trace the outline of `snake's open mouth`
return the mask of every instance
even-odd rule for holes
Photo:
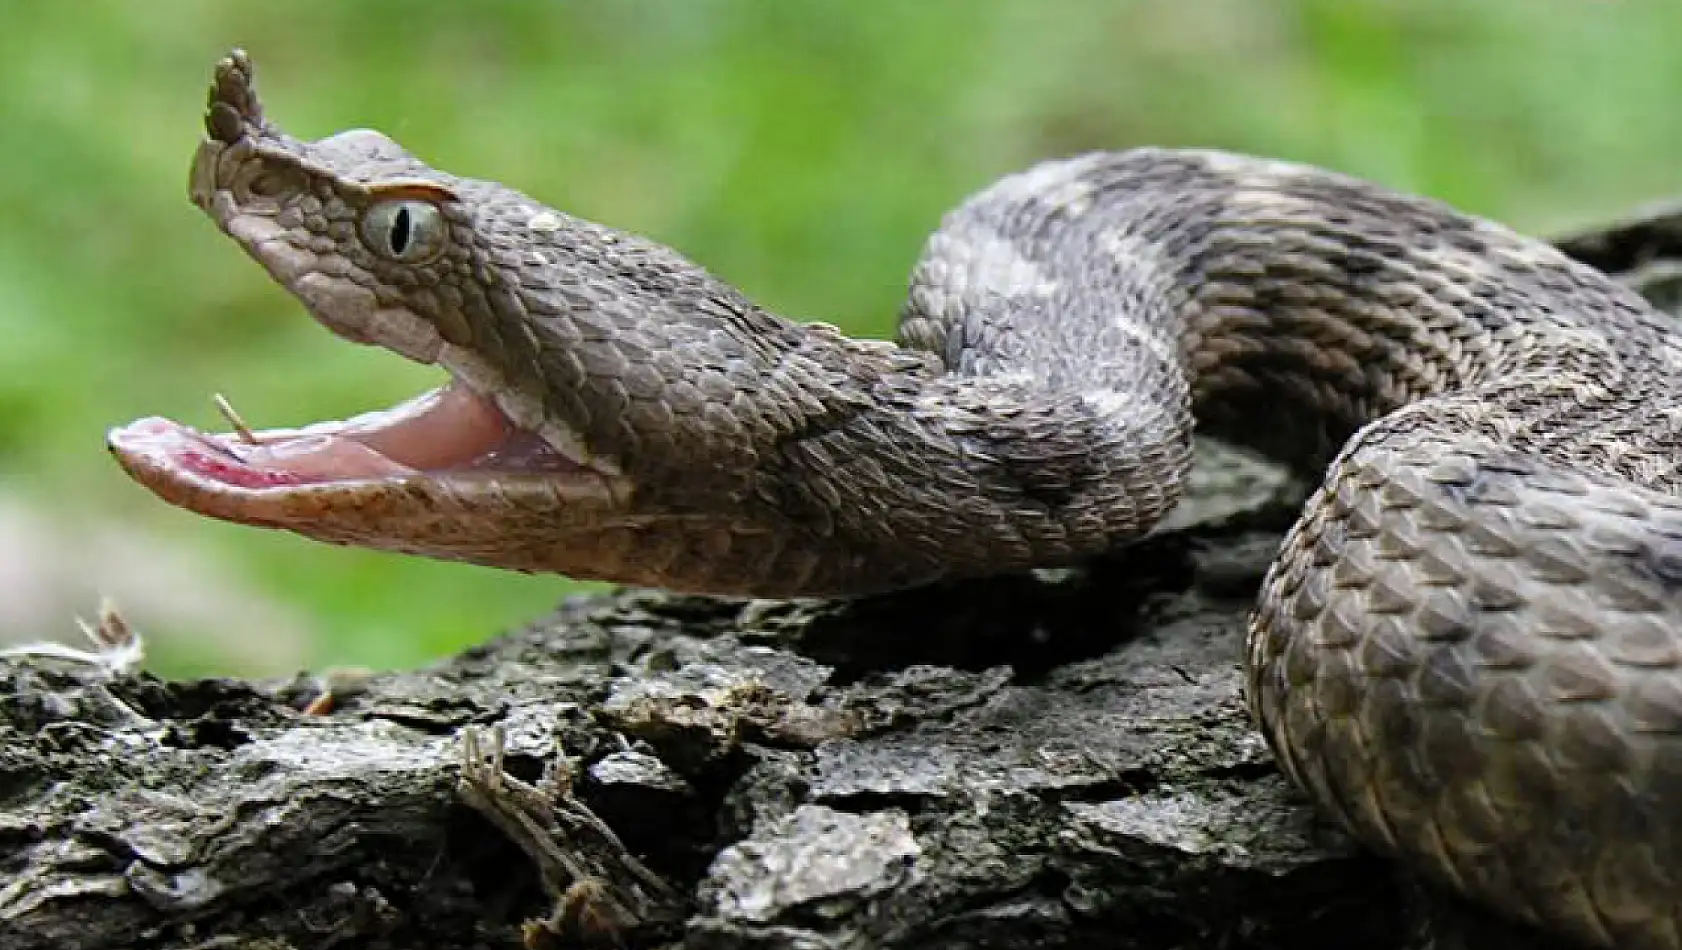
[[[535,432],[515,425],[499,407],[457,379],[384,411],[290,429],[251,430],[230,414],[236,431],[212,434],[160,417],[145,418],[112,430],[107,437],[111,451],[135,478],[164,497],[208,513],[243,521],[269,521],[298,494],[358,492],[401,484],[450,486],[459,491],[481,487],[506,490],[518,483],[542,482],[555,494],[594,493],[604,488],[603,471],[567,456]]]

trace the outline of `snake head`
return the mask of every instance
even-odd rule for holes
[[[764,544],[750,543],[756,463],[780,430],[826,412],[821,399],[776,391],[814,337],[766,314],[667,248],[566,215],[499,184],[460,178],[432,169],[381,133],[356,129],[311,142],[290,137],[266,119],[247,55],[236,50],[217,65],[190,178],[191,200],[334,334],[446,370],[448,383],[389,410],[292,429],[207,433],[159,417],[139,420],[109,433],[109,449],[134,478],[169,502],[212,517],[294,531],[318,539],[524,570],[722,592],[737,586],[723,581],[772,571]],[[790,409],[760,410],[760,395]]]

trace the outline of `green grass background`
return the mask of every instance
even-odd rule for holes
[[[210,423],[209,392],[225,391],[255,425],[287,424],[389,404],[435,382],[435,372],[330,338],[185,201],[185,179],[211,63],[232,44],[252,50],[271,117],[308,138],[355,126],[379,127],[444,169],[507,181],[563,209],[674,244],[771,307],[871,335],[888,334],[910,261],[942,211],[995,176],[1045,157],[1087,148],[1158,144],[1210,145],[1316,162],[1445,199],[1536,232],[1596,219],[1681,190],[1682,3],[1675,0],[874,0],[595,0],[591,2],[385,2],[337,0],[29,3],[0,4],[0,489],[40,506],[142,527],[166,544],[200,551],[311,618],[311,662],[411,665],[542,611],[570,587],[564,581],[343,549],[199,519],[165,507],[129,483],[102,452],[103,429],[145,413]],[[171,647],[170,630],[150,630],[164,670],[241,669],[237,616],[214,649]]]

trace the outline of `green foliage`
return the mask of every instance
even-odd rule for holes
[[[100,449],[104,427],[153,413],[209,424],[211,391],[225,391],[256,425],[290,424],[391,403],[436,380],[433,372],[331,339],[185,202],[185,180],[211,62],[232,44],[252,50],[272,117],[303,137],[363,124],[386,131],[441,168],[510,182],[566,210],[671,242],[775,309],[873,335],[889,334],[909,264],[940,212],[996,175],[1068,151],[1152,143],[1210,145],[1312,161],[1430,194],[1537,231],[1586,220],[1682,189],[1672,92],[1682,87],[1682,5],[1672,0],[1208,0],[1113,2],[1094,0],[799,0],[580,0],[576,2],[100,2],[11,4],[0,37],[0,464],[5,487],[47,505],[140,525],[235,564],[272,596],[308,608],[322,629],[321,661],[409,664],[537,613],[567,587],[564,582],[354,551],[203,521],[162,506],[127,482]]]

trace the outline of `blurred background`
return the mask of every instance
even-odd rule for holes
[[[103,430],[145,414],[215,425],[210,393],[224,392],[255,426],[279,426],[386,406],[438,381],[433,371],[331,338],[187,203],[184,184],[211,64],[233,44],[251,50],[271,117],[304,138],[360,125],[382,129],[443,169],[506,181],[562,209],[672,243],[772,308],[872,335],[888,335],[910,263],[941,212],[998,175],[1043,158],[1094,147],[1209,145],[1319,163],[1440,198],[1538,234],[1596,221],[1681,190],[1682,3],[1671,0],[921,0],[905,3],[828,0],[619,0],[235,4],[205,0],[9,3],[0,28],[0,640],[66,639],[107,593],[148,636],[154,670],[269,673],[325,664],[412,665],[545,611],[570,583],[328,546],[210,521],[169,508],[129,482],[103,452]]]

